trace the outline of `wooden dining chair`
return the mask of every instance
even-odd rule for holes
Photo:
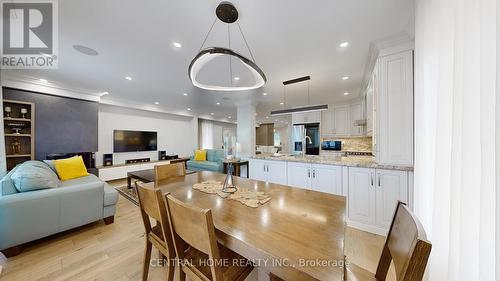
[[[167,277],[167,281],[172,281],[174,277],[174,265],[175,253],[166,204],[165,198],[160,189],[144,186],[136,181],[135,186],[142,218],[145,229],[146,247],[145,252],[142,279],[143,281],[147,280],[151,256],[152,247],[153,245],[158,249],[161,254],[160,256],[167,261],[166,265],[168,266]],[[156,220],[156,226],[152,226],[150,218]]]
[[[169,194],[167,196],[167,203],[173,235],[174,246],[180,262],[180,281],[184,281],[187,275],[190,280],[201,281],[221,281],[225,280],[230,281],[238,281],[243,280],[249,275],[253,268],[247,260],[238,254],[227,248],[217,243],[211,210],[207,209],[200,209],[184,203]],[[233,261],[247,261],[243,264],[239,263],[234,266]]]
[[[185,167],[184,163],[173,163],[171,164],[159,165],[155,165],[155,182],[158,183],[159,181],[178,176],[184,176],[186,173]]]
[[[393,261],[396,275],[396,281],[421,281],[423,277],[432,246],[430,242],[426,240],[426,234],[420,222],[404,203],[398,202],[392,221],[390,229],[384,246],[382,252],[375,275],[357,266],[351,264],[346,267],[345,280],[350,281],[379,280],[386,280],[391,263]]]

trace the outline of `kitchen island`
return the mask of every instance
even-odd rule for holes
[[[349,156],[345,157],[325,156],[293,156],[287,155],[275,156],[271,154],[261,154],[250,158],[250,178],[261,181],[291,186],[326,193],[345,196],[348,204],[347,213],[347,225],[384,236],[389,228],[394,210],[398,201],[406,202],[412,209],[413,199],[413,166],[377,164],[372,156]]]

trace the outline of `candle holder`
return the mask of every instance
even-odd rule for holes
[[[234,193],[237,191],[237,187],[234,185],[233,176],[233,165],[230,163],[229,162],[227,169],[227,174],[222,190],[222,192],[230,194]]]

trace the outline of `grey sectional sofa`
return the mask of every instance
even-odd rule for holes
[[[18,192],[11,177],[19,165],[0,180],[0,251],[8,257],[20,253],[23,244],[41,238],[93,222],[102,219],[108,224],[113,222],[118,195],[116,190],[92,174],[80,178],[64,181],[57,187],[25,192]]]

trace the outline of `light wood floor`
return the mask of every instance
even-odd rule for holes
[[[2,281],[17,280],[141,280],[141,275],[144,245],[144,231],[138,208],[126,199],[119,195],[114,224],[106,225],[101,221],[41,240],[26,248],[22,254],[9,259],[0,254],[0,272]],[[384,241],[384,237],[349,228],[346,232],[345,250],[348,260],[374,273]],[[149,280],[165,280],[164,267],[150,267]],[[123,181],[115,181],[110,184],[117,186],[125,185]],[[257,278],[257,274],[253,274],[247,280]],[[158,254],[154,251],[153,258],[157,258]]]

